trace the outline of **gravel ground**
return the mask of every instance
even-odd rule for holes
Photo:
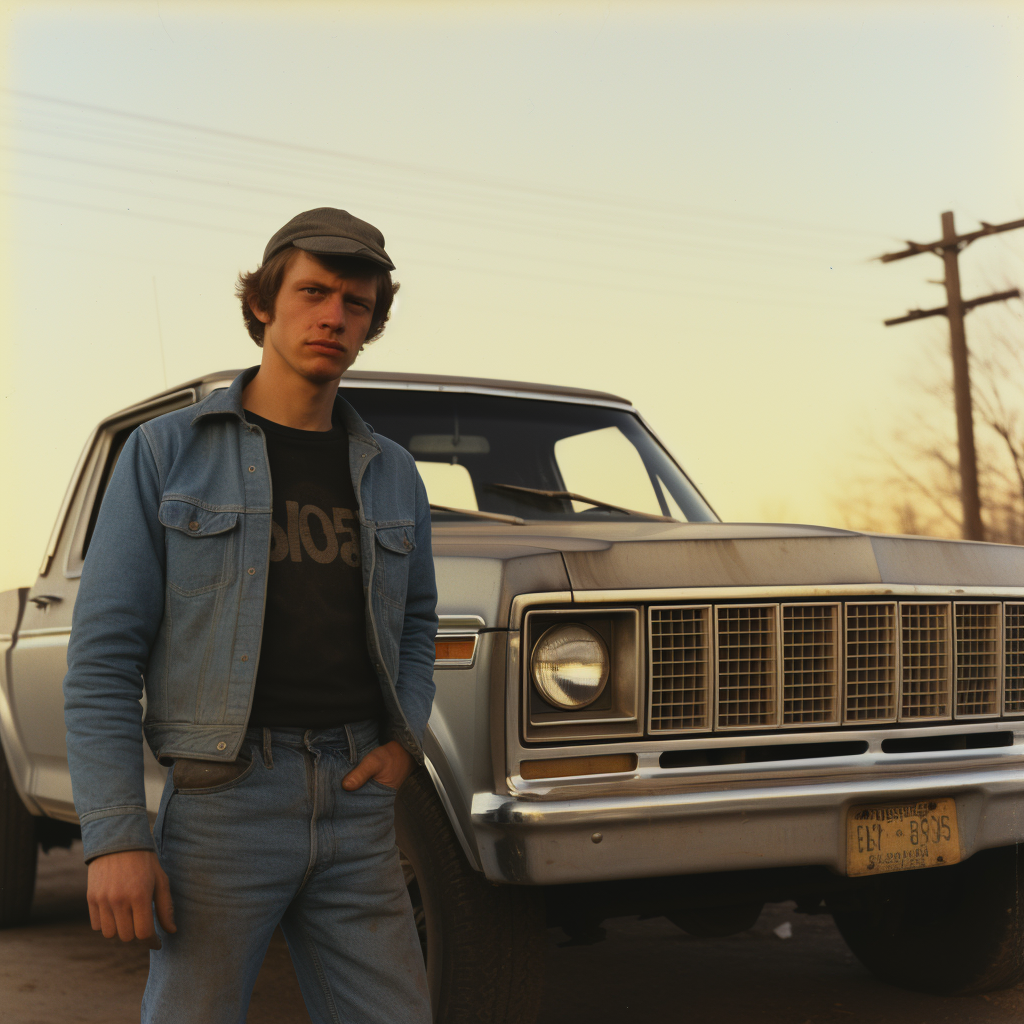
[[[931,997],[890,988],[874,981],[849,954],[829,917],[796,915],[789,904],[767,907],[756,927],[747,932],[719,940],[694,940],[663,919],[622,918],[607,923],[607,940],[592,946],[568,946],[560,929],[548,932],[548,972],[540,1024],[608,1024],[641,1019],[647,1024],[828,1024],[853,1021],[890,1024],[1019,1024],[1024,1018],[1024,986],[986,996],[966,998]],[[137,1020],[148,967],[148,950],[103,939],[89,929],[81,851],[77,844],[71,851],[55,850],[40,856],[37,894],[30,926],[0,932],[0,1020],[5,1024],[118,1024]],[[277,932],[257,982],[248,1017],[249,1024],[298,1024],[307,1020],[283,937]],[[793,937],[782,940],[773,930],[789,921]]]

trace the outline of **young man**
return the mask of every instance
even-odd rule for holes
[[[258,272],[241,276],[238,289],[249,333],[262,349],[262,362],[198,404],[149,421],[130,435],[112,476],[89,547],[75,609],[64,690],[69,761],[89,872],[88,899],[93,929],[153,946],[142,1017],[149,1022],[241,1022],[274,927],[282,925],[312,1021],[430,1022],[430,1009],[422,958],[393,832],[394,792],[415,767],[432,699],[436,599],[427,498],[410,454],[370,430],[337,390],[365,342],[383,331],[396,287],[381,232],[344,211],[327,208],[300,213],[271,239]],[[152,836],[145,808],[142,733],[161,763],[172,764]]]

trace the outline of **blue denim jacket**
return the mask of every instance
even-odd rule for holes
[[[86,558],[75,607],[64,687],[68,758],[87,860],[118,850],[152,848],[143,780],[143,733],[156,757],[167,763],[175,757],[233,761],[244,738],[259,657],[271,541],[271,482],[263,432],[244,420],[241,397],[255,366],[199,403],[146,422],[129,436],[107,488]],[[364,589],[367,596],[367,643],[389,714],[391,736],[422,761],[421,741],[432,704],[436,597],[427,496],[410,454],[394,442],[371,432],[357,412],[339,396],[336,406],[348,431],[351,478],[358,501]]]

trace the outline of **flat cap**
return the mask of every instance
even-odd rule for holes
[[[282,227],[270,240],[264,252],[263,263],[290,245],[314,254],[350,256],[372,262],[388,270],[395,270],[394,265],[384,248],[384,236],[377,228],[343,210],[326,207],[310,210],[299,214]]]

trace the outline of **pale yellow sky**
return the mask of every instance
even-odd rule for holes
[[[70,472],[92,425],[101,416],[190,376],[258,361],[231,293],[236,272],[255,266],[267,238],[295,212],[318,205],[342,206],[382,228],[403,286],[392,325],[357,366],[549,381],[619,392],[640,407],[725,519],[833,522],[834,500],[871,433],[883,438],[908,400],[906,383],[932,348],[946,344],[942,319],[886,330],[882,319],[942,302],[939,261],[927,255],[884,267],[869,258],[938,235],[940,211],[952,208],[962,229],[1024,217],[1023,5],[988,3],[645,4],[641,3],[98,4],[7,4],[3,123],[2,423],[0,588],[31,584]],[[961,260],[966,296],[1023,283],[1023,231],[978,243]],[[969,334],[980,341],[996,322],[1021,331],[1024,314],[1020,307],[973,312]]]

